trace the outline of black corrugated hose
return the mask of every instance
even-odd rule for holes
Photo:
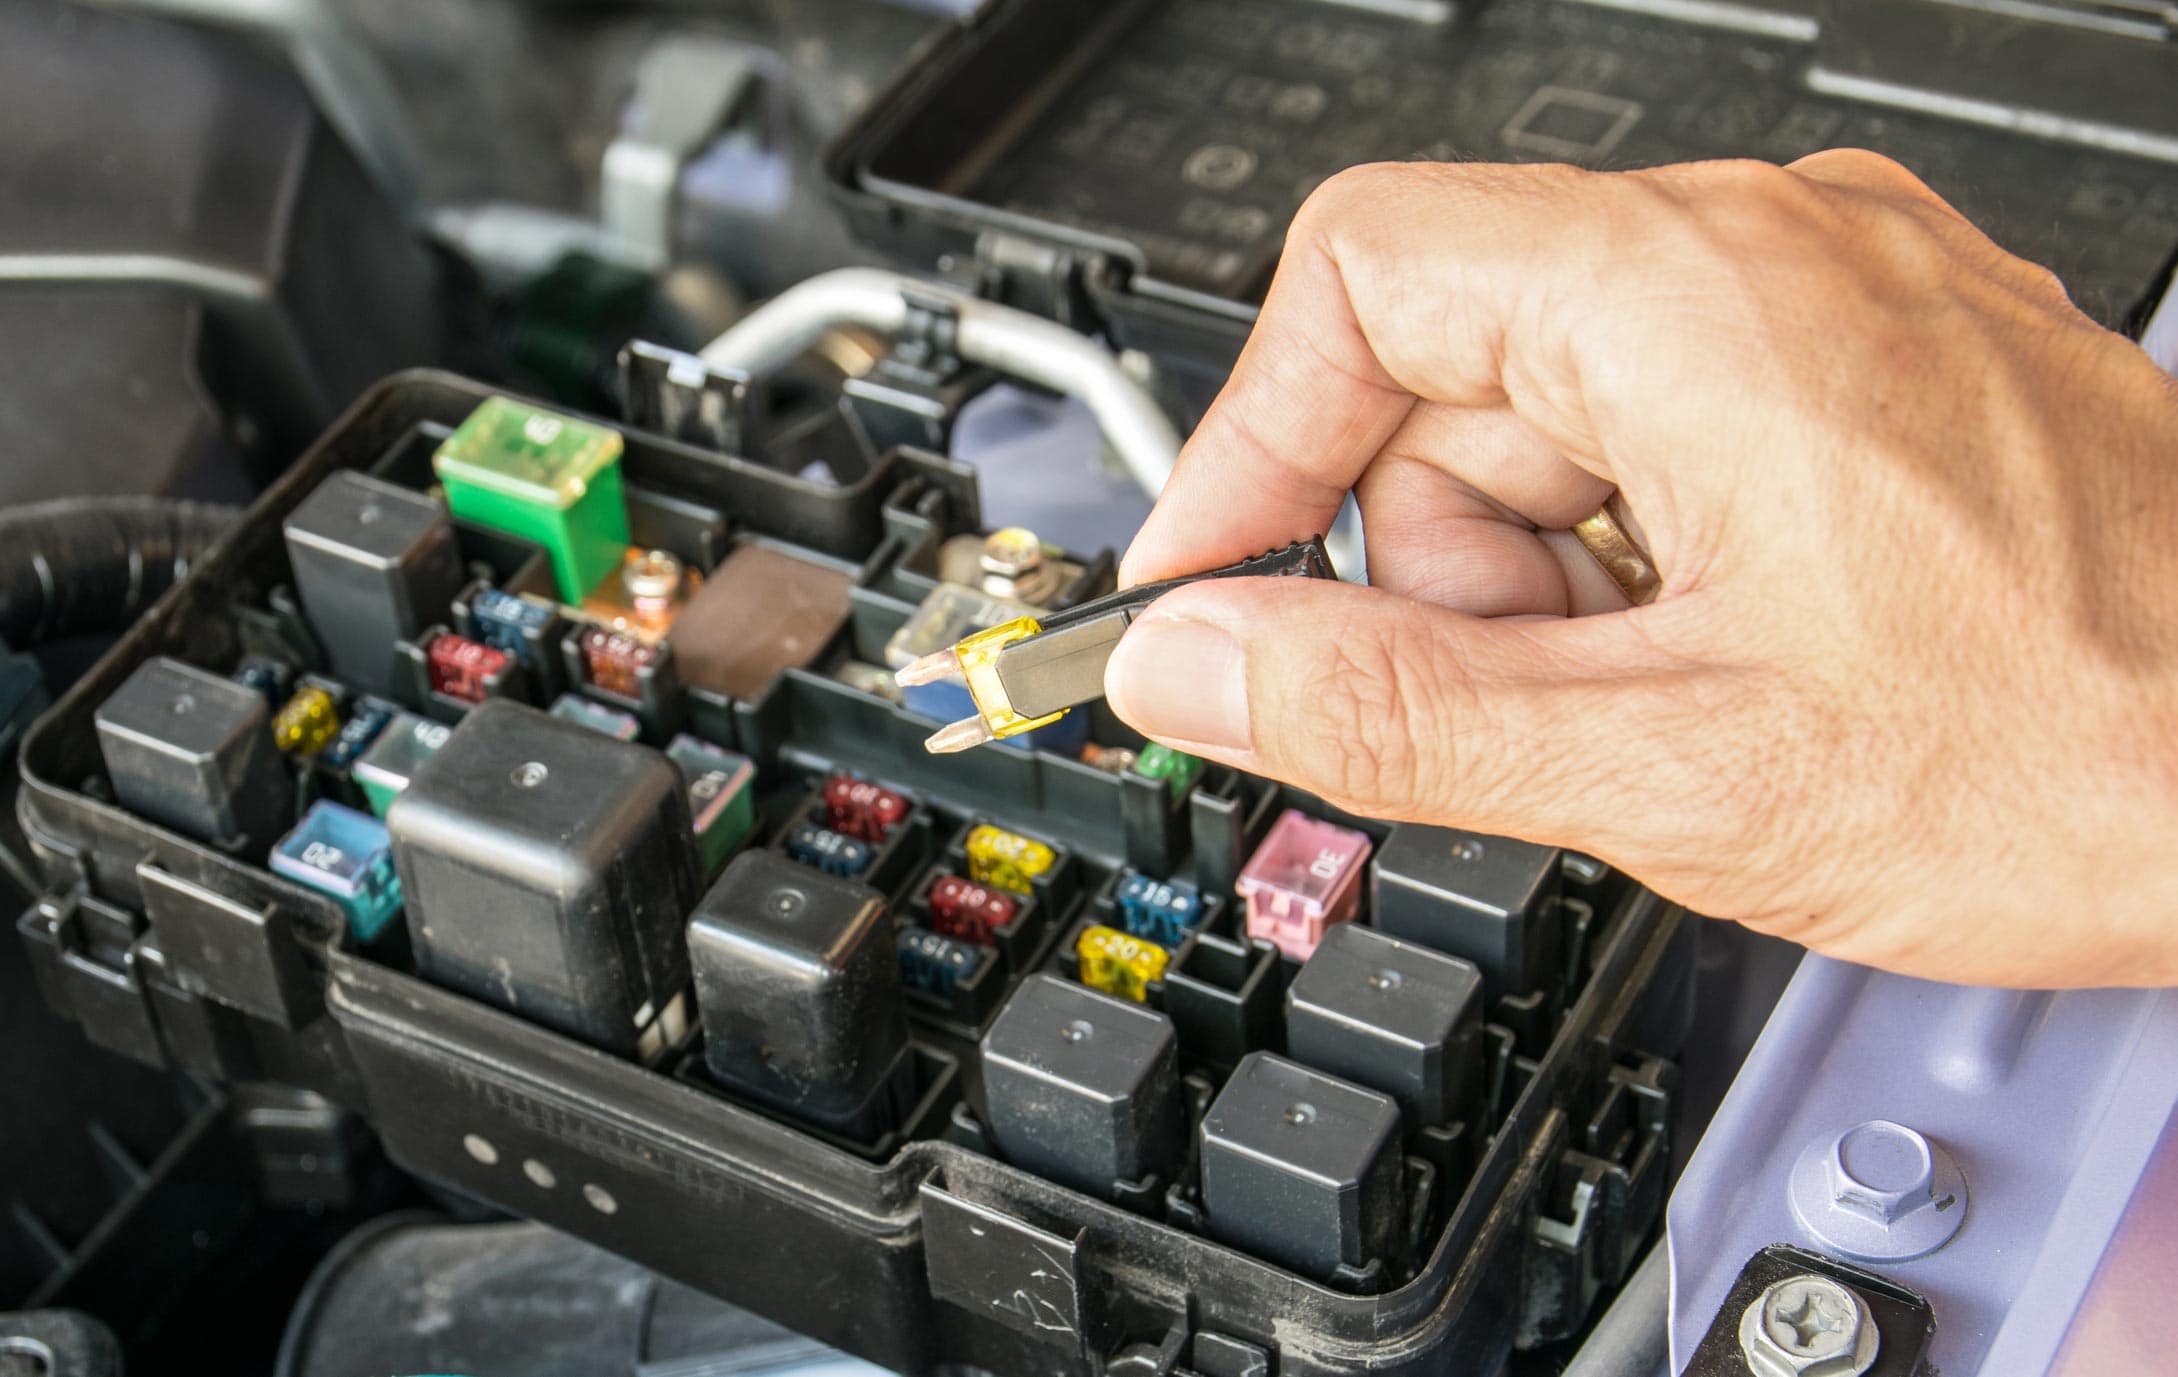
[[[234,527],[239,509],[227,505],[151,497],[63,498],[0,509],[0,643],[19,651],[75,635],[117,632],[128,626]]]

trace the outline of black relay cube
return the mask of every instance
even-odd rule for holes
[[[1211,1105],[1201,1127],[1201,1189],[1212,1235],[1310,1276],[1326,1279],[1342,1266],[1359,1269],[1393,1254],[1404,1218],[1399,1111],[1390,1098],[1268,1053],[1254,1052],[1244,1058]]]
[[[981,1046],[988,1126],[1001,1155],[1018,1165],[1091,1194],[1112,1198],[1120,1185],[1155,1175],[1169,1178],[1181,1157],[1184,1128],[1173,1022],[1163,1014],[1050,975],[1035,975],[1022,983],[984,1037]]]
[[[95,712],[97,740],[116,798],[125,808],[202,841],[254,850],[269,846],[282,827],[281,815],[292,791],[267,727],[268,707],[257,690],[182,662],[161,657],[144,662]]]
[[[1372,900],[1376,926],[1391,935],[1474,963],[1483,973],[1489,998],[1527,993],[1553,983],[1562,946],[1557,908],[1562,889],[1561,850],[1522,841],[1415,824],[1399,824],[1379,849],[1372,865]]]
[[[1479,1078],[1482,986],[1480,973],[1472,964],[1352,923],[1332,928],[1289,986],[1286,1010],[1287,1051],[1295,1060],[1393,1096],[1410,1124],[1443,1125],[1466,1116]]]
[[[425,494],[344,469],[328,476],[285,520],[283,530],[298,594],[337,674],[377,693],[394,688],[395,641],[413,638],[427,626],[444,621],[465,576],[445,507]]]
[[[697,906],[687,925],[687,944],[705,1036],[705,1061],[717,1081],[775,1108],[855,1140],[871,1141],[896,1125],[912,1086],[913,1065],[893,928],[882,895],[866,885],[819,872],[771,851],[748,851],[733,860]]]
[[[662,755],[506,700],[489,700],[472,709],[438,752],[423,763],[386,813],[409,929],[420,970],[432,979],[618,1054],[646,1055],[685,1027],[688,965],[680,929],[701,885],[680,772]]]

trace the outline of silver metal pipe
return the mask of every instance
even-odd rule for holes
[[[962,358],[1039,387],[1081,399],[1096,417],[1107,442],[1136,481],[1152,495],[1163,489],[1178,453],[1181,438],[1158,404],[1120,369],[1116,357],[1102,345],[1055,322],[906,274],[875,268],[844,268],[821,274],[789,288],[755,310],[701,352],[707,365],[761,374],[776,370],[811,346],[827,330],[852,324],[893,339],[906,326],[909,293],[942,298],[956,313],[955,347]]]
[[[1668,1251],[1660,1240],[1649,1249],[1560,1377],[1656,1377],[1667,1370],[1670,1281]]]

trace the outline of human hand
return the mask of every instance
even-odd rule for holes
[[[2178,983],[2178,392],[2137,347],[2079,315],[2049,272],[2005,254],[1902,168],[1865,152],[1834,152],[1792,165],[1701,164],[1628,174],[1478,165],[1378,165],[1336,176],[1303,206],[1251,340],[1122,566],[1128,584],[1216,566],[1326,529],[1349,489],[1362,505],[1372,587],[1276,580],[1207,581],[1164,596],[1127,632],[1106,673],[1110,705],[1140,731],[1186,750],[1303,786],[1354,812],[1518,836],[1595,853],[1678,901],[1851,960],[1941,980],[2037,986]],[[1566,530],[1619,489],[1664,579],[1657,601],[1631,609]]]

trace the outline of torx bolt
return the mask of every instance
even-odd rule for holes
[[[986,574],[1005,579],[1018,579],[1038,568],[1043,560],[1042,542],[1033,532],[1021,527],[1007,527],[993,533],[985,539],[980,566]]]
[[[1738,1330],[1742,1355],[1755,1377],[1861,1377],[1875,1364],[1880,1340],[1872,1313],[1856,1291],[1828,1277],[1806,1272],[1772,1284],[1745,1310]]]

